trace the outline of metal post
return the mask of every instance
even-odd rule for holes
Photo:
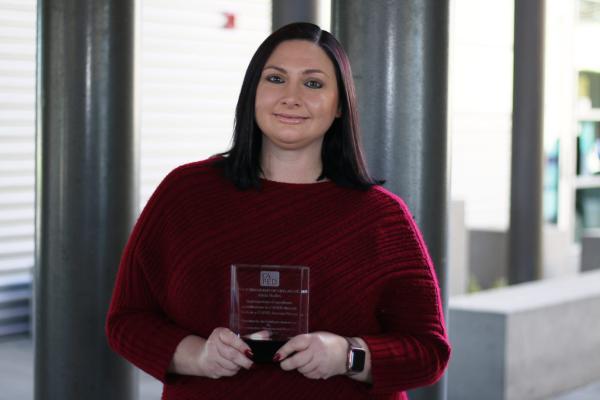
[[[272,0],[272,29],[273,31],[287,24],[294,22],[306,22],[317,23],[318,7],[318,0],[304,0],[300,1],[296,0]]]
[[[137,399],[137,375],[132,367],[109,349],[104,333],[104,322],[122,249],[126,241],[137,211],[136,147],[134,107],[135,0],[38,0],[38,52],[36,196],[36,241],[34,333],[35,347],[35,399],[89,399]]]
[[[509,283],[514,284],[534,280],[540,276],[541,266],[542,206],[543,143],[542,122],[543,107],[544,15],[545,5],[544,0],[515,0],[513,117],[512,140],[510,223],[509,236]]]
[[[447,136],[447,82],[449,7],[448,0],[334,0],[332,14],[333,31],[348,51],[357,87],[363,141],[371,173],[387,180],[386,187],[399,195],[407,202],[423,234],[435,265],[442,292],[444,308],[446,303],[448,175]],[[446,399],[445,377],[435,385],[417,390],[410,394],[411,399]]]

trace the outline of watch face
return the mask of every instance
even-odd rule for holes
[[[355,373],[362,372],[364,369],[366,354],[365,350],[361,349],[353,348],[351,351],[351,358],[349,368],[350,371]]]

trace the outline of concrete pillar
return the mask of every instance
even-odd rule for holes
[[[370,169],[374,176],[387,179],[386,187],[405,199],[422,231],[435,265],[441,288],[444,305],[446,300],[448,179],[447,134],[447,93],[449,6],[448,0],[333,0],[332,30],[348,51],[356,84],[364,146]],[[411,399],[445,399],[445,382],[443,378],[438,384],[411,392]]]
[[[317,23],[318,11],[318,0],[304,0],[300,1],[296,0],[272,0],[272,30],[274,31],[287,24],[294,22],[306,22]]]
[[[131,366],[109,349],[104,332],[104,322],[121,253],[137,213],[136,148],[134,106],[135,0],[38,0],[38,51],[36,193],[36,256],[34,286],[35,399],[88,400],[137,398],[137,374]]]
[[[545,0],[515,0],[514,59],[513,119],[512,138],[510,222],[509,237],[509,283],[514,284],[538,279],[541,275],[542,255],[542,199],[543,167],[543,102],[544,22]]]

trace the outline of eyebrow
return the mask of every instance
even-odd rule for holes
[[[330,76],[328,74],[323,71],[319,69],[307,69],[303,71],[303,74],[306,75],[314,73],[318,73],[322,74],[326,76]],[[263,68],[263,70],[270,69],[274,69],[283,73],[287,73],[287,71],[283,68],[276,66],[272,65],[268,65]]]

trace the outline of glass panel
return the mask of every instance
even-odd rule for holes
[[[577,175],[596,175],[600,174],[600,122],[586,121],[580,121],[579,124],[578,145],[577,160]]]
[[[590,228],[600,228],[600,188],[594,188],[590,189],[581,189],[576,191],[576,215],[577,219],[576,234],[577,239],[579,242],[583,230]]]
[[[578,101],[580,109],[585,110],[592,108],[600,108],[600,72],[582,71],[579,73],[578,96],[579,100]]]
[[[544,185],[543,186],[543,210],[544,222],[549,223],[556,224],[558,215],[558,196],[559,174],[559,140],[556,140],[554,144],[550,149],[545,151]]]

